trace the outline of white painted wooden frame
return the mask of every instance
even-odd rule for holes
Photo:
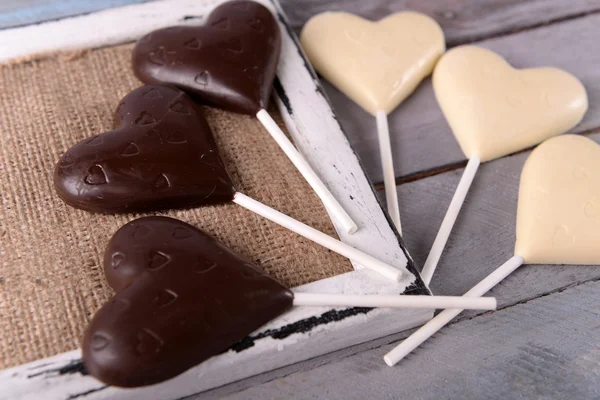
[[[421,324],[432,317],[432,310],[338,309],[319,307],[303,307],[294,309],[255,332],[231,350],[213,358],[164,383],[139,389],[120,389],[107,386],[84,373],[79,349],[0,372],[0,399],[146,399],[176,399],[339,349],[401,331]],[[366,177],[335,116],[315,74],[306,59],[276,0],[258,0],[273,10],[282,30],[282,52],[274,93],[280,111],[297,147],[358,225],[360,230],[352,236],[335,226],[341,240],[403,270],[403,280],[397,284],[355,265],[355,271],[295,288],[296,292],[346,293],[359,294],[429,294],[392,223],[380,206],[372,186]],[[225,0],[170,0],[139,4],[27,27],[0,31],[0,61],[37,53],[98,47],[132,41],[157,28],[181,24],[199,24],[204,16]]]

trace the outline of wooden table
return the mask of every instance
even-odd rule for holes
[[[481,398],[600,399],[600,267],[562,266],[527,266],[517,271],[490,293],[499,299],[500,310],[492,313],[465,313],[397,366],[389,369],[381,359],[407,332],[360,345],[219,388],[194,397],[198,399],[221,397],[236,399],[264,398],[409,399]],[[584,121],[573,130],[600,142],[600,0],[453,0],[449,1],[433,0],[280,0],[297,31],[310,16],[326,10],[345,10],[375,19],[396,11],[411,9],[429,14],[442,25],[450,47],[465,43],[472,43],[498,51],[516,68],[550,65],[565,69],[579,77],[588,90],[590,107]],[[434,99],[430,81],[425,81],[416,92],[390,116],[400,206],[407,245],[418,265],[423,264],[466,161],[454,139]],[[519,175],[528,151],[482,165],[433,279],[432,289],[435,294],[461,295],[513,254],[516,204]],[[0,28],[29,24],[142,1],[137,0],[5,0],[0,5]],[[363,162],[370,178],[381,186],[375,124],[372,118],[327,84],[328,93],[352,144]]]

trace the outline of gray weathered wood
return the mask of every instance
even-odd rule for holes
[[[491,36],[523,29],[600,10],[600,0],[531,0],[527,1],[481,0],[453,0],[449,1],[431,0],[379,0],[375,1],[353,0],[335,1],[313,0],[283,0],[282,5],[290,19],[291,25],[299,32],[306,21],[315,14],[327,11],[343,11],[357,14],[372,20],[377,20],[391,13],[407,10],[413,10],[427,14],[436,20],[442,27],[450,45],[481,39]]]
[[[449,44],[461,43],[530,27],[593,12],[600,10],[600,0],[573,0],[569,1],[559,0],[506,1],[500,0],[454,0],[447,2],[436,0],[381,0],[375,1],[353,0],[337,0],[333,1],[315,0],[284,0],[282,5],[290,19],[291,26],[298,32],[306,21],[315,14],[330,10],[352,12],[371,19],[379,19],[390,13],[408,9],[423,12],[436,19],[444,29]],[[101,9],[150,0],[3,0],[0,5],[0,28],[35,23],[76,15]]]
[[[589,16],[523,32],[480,42],[475,44],[494,50],[504,56],[513,65],[518,68],[542,66],[553,66],[564,69],[581,79],[586,87],[589,97],[589,109],[582,123],[575,128],[574,132],[581,132],[600,126],[600,69],[593,67],[600,65],[600,54],[598,50],[598,27],[600,23],[600,15],[595,14]],[[396,176],[401,177],[420,172],[463,161],[464,157],[441,112],[435,99],[430,79],[426,79],[415,92],[389,116],[391,139],[394,156]],[[377,141],[375,119],[326,82],[325,88],[353,147],[360,157],[369,177],[375,182],[382,182]]]
[[[520,175],[524,163],[530,152],[526,152],[486,163],[481,166],[463,206],[431,283],[432,292],[441,295],[461,295],[513,255],[515,235],[517,199]],[[463,170],[459,169],[398,186],[398,191],[405,241],[410,253],[418,265],[422,266],[426,258]],[[533,298],[548,292],[585,281],[600,278],[600,267],[557,265],[528,265],[518,270],[496,289],[494,294],[498,296],[500,305],[505,305]],[[589,137],[600,143],[600,133]]]
[[[508,343],[501,337],[493,337],[470,357],[465,349],[455,347],[453,352],[441,358],[436,356],[439,351],[446,351],[449,344],[435,342],[440,337],[448,337],[444,332],[454,329],[453,340],[468,347],[472,338],[489,338],[489,331],[474,325],[468,332],[452,327],[438,335],[393,370],[382,364],[382,357],[391,347],[378,348],[406,337],[406,332],[354,347],[232,384],[195,398],[208,398],[241,391],[235,398],[306,398],[410,398],[411,391],[418,391],[420,398],[455,398],[450,395],[441,395],[435,384],[429,389],[425,383],[439,375],[446,377],[449,389],[472,399],[492,397],[497,391],[501,399],[507,382],[501,380],[515,377],[510,365],[499,365],[497,373],[500,380],[483,381],[481,390],[489,390],[490,396],[481,396],[479,391],[471,395],[471,384],[477,383],[477,369],[486,369],[503,350],[513,351],[513,343]],[[461,295],[513,255],[518,187],[522,166],[530,151],[483,164],[469,194],[432,281],[432,291],[436,294]],[[566,288],[600,280],[600,266],[528,265],[522,267],[490,292],[506,310],[504,320],[523,329],[509,332],[517,339],[526,341],[538,333],[523,337],[528,332],[530,321],[539,321],[536,311],[521,313],[513,306]],[[418,265],[423,264],[462,172],[460,169],[398,186],[406,246]],[[526,377],[527,382],[541,382],[554,377],[544,374],[547,369],[573,378],[579,372],[561,364],[562,358],[544,360],[544,369],[532,369]],[[360,390],[367,368],[374,371],[368,378],[383,385],[382,389],[368,396],[367,389]],[[447,371],[449,366],[469,371],[473,374],[469,385]],[[572,336],[569,346],[574,349],[585,349],[587,337]],[[505,314],[495,313],[489,316],[476,317],[475,322],[487,317],[491,326],[499,326],[502,320],[495,318]],[[597,302],[591,301],[582,307],[596,312],[596,330],[600,325]],[[474,317],[477,312],[466,312],[457,317],[458,321]],[[581,300],[575,295],[564,301],[565,306],[570,306]],[[565,318],[576,327],[578,321],[568,313],[557,318]],[[579,390],[591,390],[593,381],[587,380]],[[412,362],[427,350],[427,354],[417,366]],[[558,392],[543,398],[562,398],[563,392]],[[326,381],[315,381],[321,374],[327,375]],[[600,143],[600,133],[589,136]],[[596,283],[596,300],[600,295],[600,285]],[[600,337],[596,337],[595,346],[599,347]],[[385,197],[383,192],[379,192],[382,202]],[[351,389],[347,392],[343,391],[349,384]],[[541,306],[547,310],[552,306]],[[361,383],[354,386],[356,379]],[[368,391],[374,387],[367,385]]]
[[[228,399],[277,399],[281,398],[306,399],[471,399],[598,399],[600,395],[600,314],[598,308],[600,301],[600,280],[583,284],[552,295],[459,322],[447,327],[398,365],[391,368],[382,363],[381,357],[393,347],[388,345],[309,370],[297,373],[224,397]],[[225,394],[226,387],[194,398],[199,400]]]

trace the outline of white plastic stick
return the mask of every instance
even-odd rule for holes
[[[476,156],[472,156],[469,160],[457,187],[446,214],[443,220],[426,261],[421,272],[421,276],[426,285],[429,285],[440,258],[451,232],[477,171],[480,164],[480,159]]]
[[[385,111],[377,111],[376,116],[378,138],[383,175],[387,206],[388,212],[399,233],[402,234],[399,206],[396,187],[392,153],[387,115]]]
[[[313,189],[328,211],[332,213],[334,217],[348,233],[353,233],[357,231],[357,226],[354,222],[307,162],[268,113],[265,109],[261,109],[256,115],[258,119],[263,125],[268,132],[275,140],[283,151]]]
[[[358,295],[336,294],[294,293],[294,306],[368,307],[393,308],[408,308],[441,309],[455,308],[485,310],[495,310],[497,305],[496,299],[492,297],[488,297],[470,298],[458,296],[439,296],[417,295]]]
[[[386,277],[395,281],[399,281],[402,274],[401,270],[393,267],[347,244],[333,238],[288,216],[265,205],[239,192],[235,194],[233,201],[237,204],[292,231],[333,251],[359,263],[366,268],[370,269],[377,272]]]
[[[464,310],[460,308],[458,309],[448,309],[441,312],[406,339],[391,351],[384,356],[384,360],[388,366],[393,366],[443,327]],[[481,297],[492,288],[524,263],[523,256],[515,255],[489,275],[465,294],[464,297]]]

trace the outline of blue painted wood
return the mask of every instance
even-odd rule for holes
[[[26,25],[88,13],[104,9],[145,2],[149,0],[2,0],[0,3],[0,29]]]

